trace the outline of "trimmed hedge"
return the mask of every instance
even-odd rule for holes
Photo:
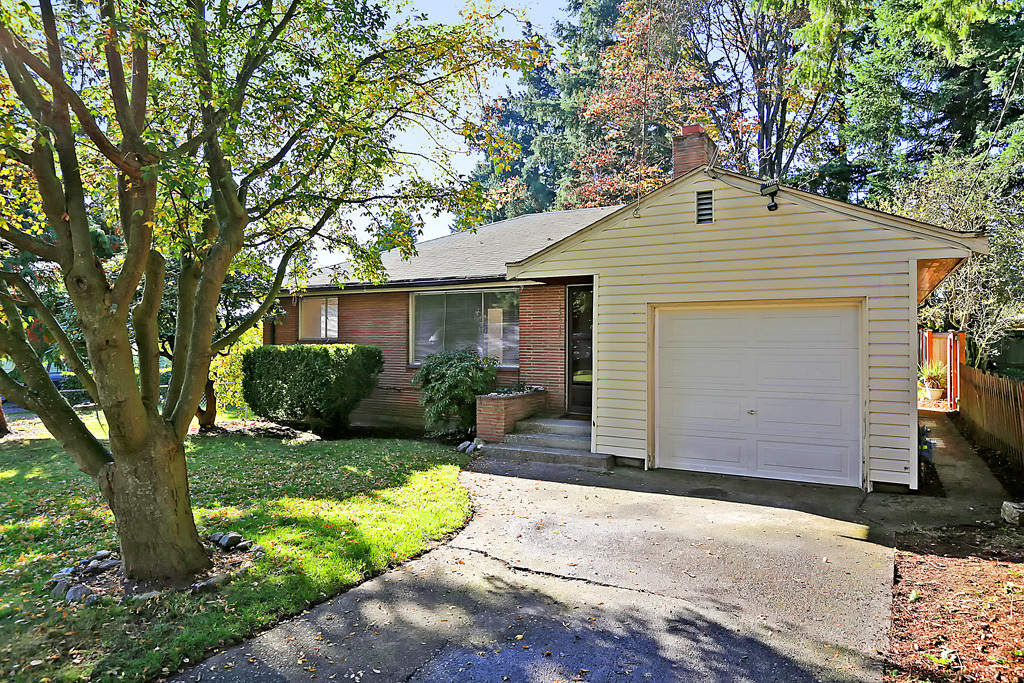
[[[264,346],[247,350],[242,357],[242,392],[245,402],[255,414],[266,419],[305,422],[318,432],[334,431],[345,427],[349,415],[361,401],[371,393],[383,366],[382,348],[366,345],[330,344],[319,345]]]

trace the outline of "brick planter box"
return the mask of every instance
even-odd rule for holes
[[[476,414],[477,424],[477,437],[488,442],[504,442],[504,435],[511,432],[516,422],[534,415],[544,410],[547,402],[547,390],[540,390],[521,394],[494,394],[477,396]]]

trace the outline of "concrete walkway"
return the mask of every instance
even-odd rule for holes
[[[995,520],[999,518],[1001,503],[1009,498],[1002,486],[964,437],[958,431],[947,413],[921,410],[919,422],[931,429],[930,437],[937,442],[934,458],[934,464],[947,497],[938,499],[920,496],[873,494],[867,497],[859,513],[879,526],[895,530],[905,529],[916,526],[931,527]]]

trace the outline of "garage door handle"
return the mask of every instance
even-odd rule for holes
[[[748,410],[747,413],[749,415],[754,415],[756,414],[756,410]]]

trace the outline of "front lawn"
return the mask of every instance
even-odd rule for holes
[[[100,550],[117,550],[111,515],[92,481],[85,477],[33,419],[15,421],[16,436],[0,445],[0,678],[19,681],[142,680],[165,676],[202,658],[210,649],[240,639],[347,588],[391,565],[415,554],[464,523],[470,512],[469,497],[457,480],[463,456],[439,445],[407,440],[285,441],[234,434],[191,438],[188,446],[193,502],[201,534],[232,529],[266,547],[267,555],[246,575],[215,593],[193,597],[170,592],[148,602],[119,604],[109,597],[96,606],[70,605],[45,593],[43,584],[57,571]]]

